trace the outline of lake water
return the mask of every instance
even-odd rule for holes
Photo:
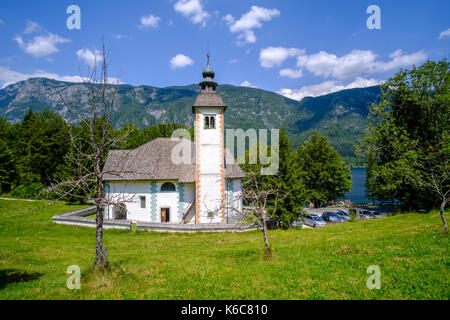
[[[346,197],[345,198],[349,200],[353,203],[368,203],[369,201],[366,196],[365,191],[365,184],[366,168],[352,168],[351,171],[353,185],[352,186],[352,191],[348,193],[346,193]]]

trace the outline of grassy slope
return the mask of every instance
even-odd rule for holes
[[[33,213],[22,213],[28,209],[37,206],[37,202],[8,201],[0,200],[0,299],[252,299],[449,299],[449,239],[441,233],[441,223],[436,213],[399,215],[382,219],[338,225],[317,230],[307,229],[277,230],[269,232],[274,252],[273,260],[265,260],[262,254],[262,241],[260,232],[206,234],[132,233],[127,231],[107,230],[105,236],[109,259],[113,264],[112,271],[104,275],[89,273],[94,251],[94,229],[51,224],[50,218],[53,214],[78,208],[60,203]],[[66,290],[66,267],[77,263],[82,269],[82,290]],[[366,268],[373,264],[379,265],[382,273],[381,290],[368,290]]]

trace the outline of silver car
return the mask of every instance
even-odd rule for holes
[[[371,213],[372,217],[377,218],[382,218],[384,215],[380,212],[373,210],[368,211]]]
[[[309,226],[316,228],[325,226],[327,223],[319,216],[311,214],[307,214],[303,219],[304,223]]]
[[[372,217],[370,213],[366,210],[360,210],[359,213],[359,219],[366,220],[372,219]]]

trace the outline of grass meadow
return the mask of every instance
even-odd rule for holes
[[[297,229],[268,231],[274,257],[266,259],[263,253],[262,233],[255,231],[243,233],[200,233],[190,234],[174,233],[134,232],[119,230],[105,230],[104,243],[108,247],[109,270],[104,273],[93,272],[95,229],[52,224],[51,217],[55,214],[73,210],[81,207],[60,202],[48,207],[45,201],[32,202],[0,200],[0,299],[239,299],[449,299],[450,262],[448,253],[449,243],[448,235],[444,234],[438,212],[401,214],[381,219],[333,225],[320,229]],[[67,269],[71,265],[81,266],[81,290],[70,290],[66,288]],[[379,265],[381,272],[381,289],[368,290],[366,283],[369,276],[366,271],[370,265]]]

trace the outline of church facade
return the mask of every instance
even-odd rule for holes
[[[210,66],[209,55],[207,65],[203,72],[203,80],[200,84],[201,90],[192,109],[194,116],[194,141],[183,139],[177,141],[170,138],[158,138],[132,150],[113,150],[108,154],[104,168],[105,197],[115,204],[105,207],[105,217],[109,219],[122,219],[147,222],[199,224],[208,223],[233,223],[238,213],[242,211],[242,203],[241,199],[243,171],[235,162],[232,153],[224,147],[224,113],[227,107],[215,90],[218,85],[214,79],[215,74]],[[175,163],[172,158],[174,149],[181,144],[187,145],[191,151],[189,161],[182,163]]]

